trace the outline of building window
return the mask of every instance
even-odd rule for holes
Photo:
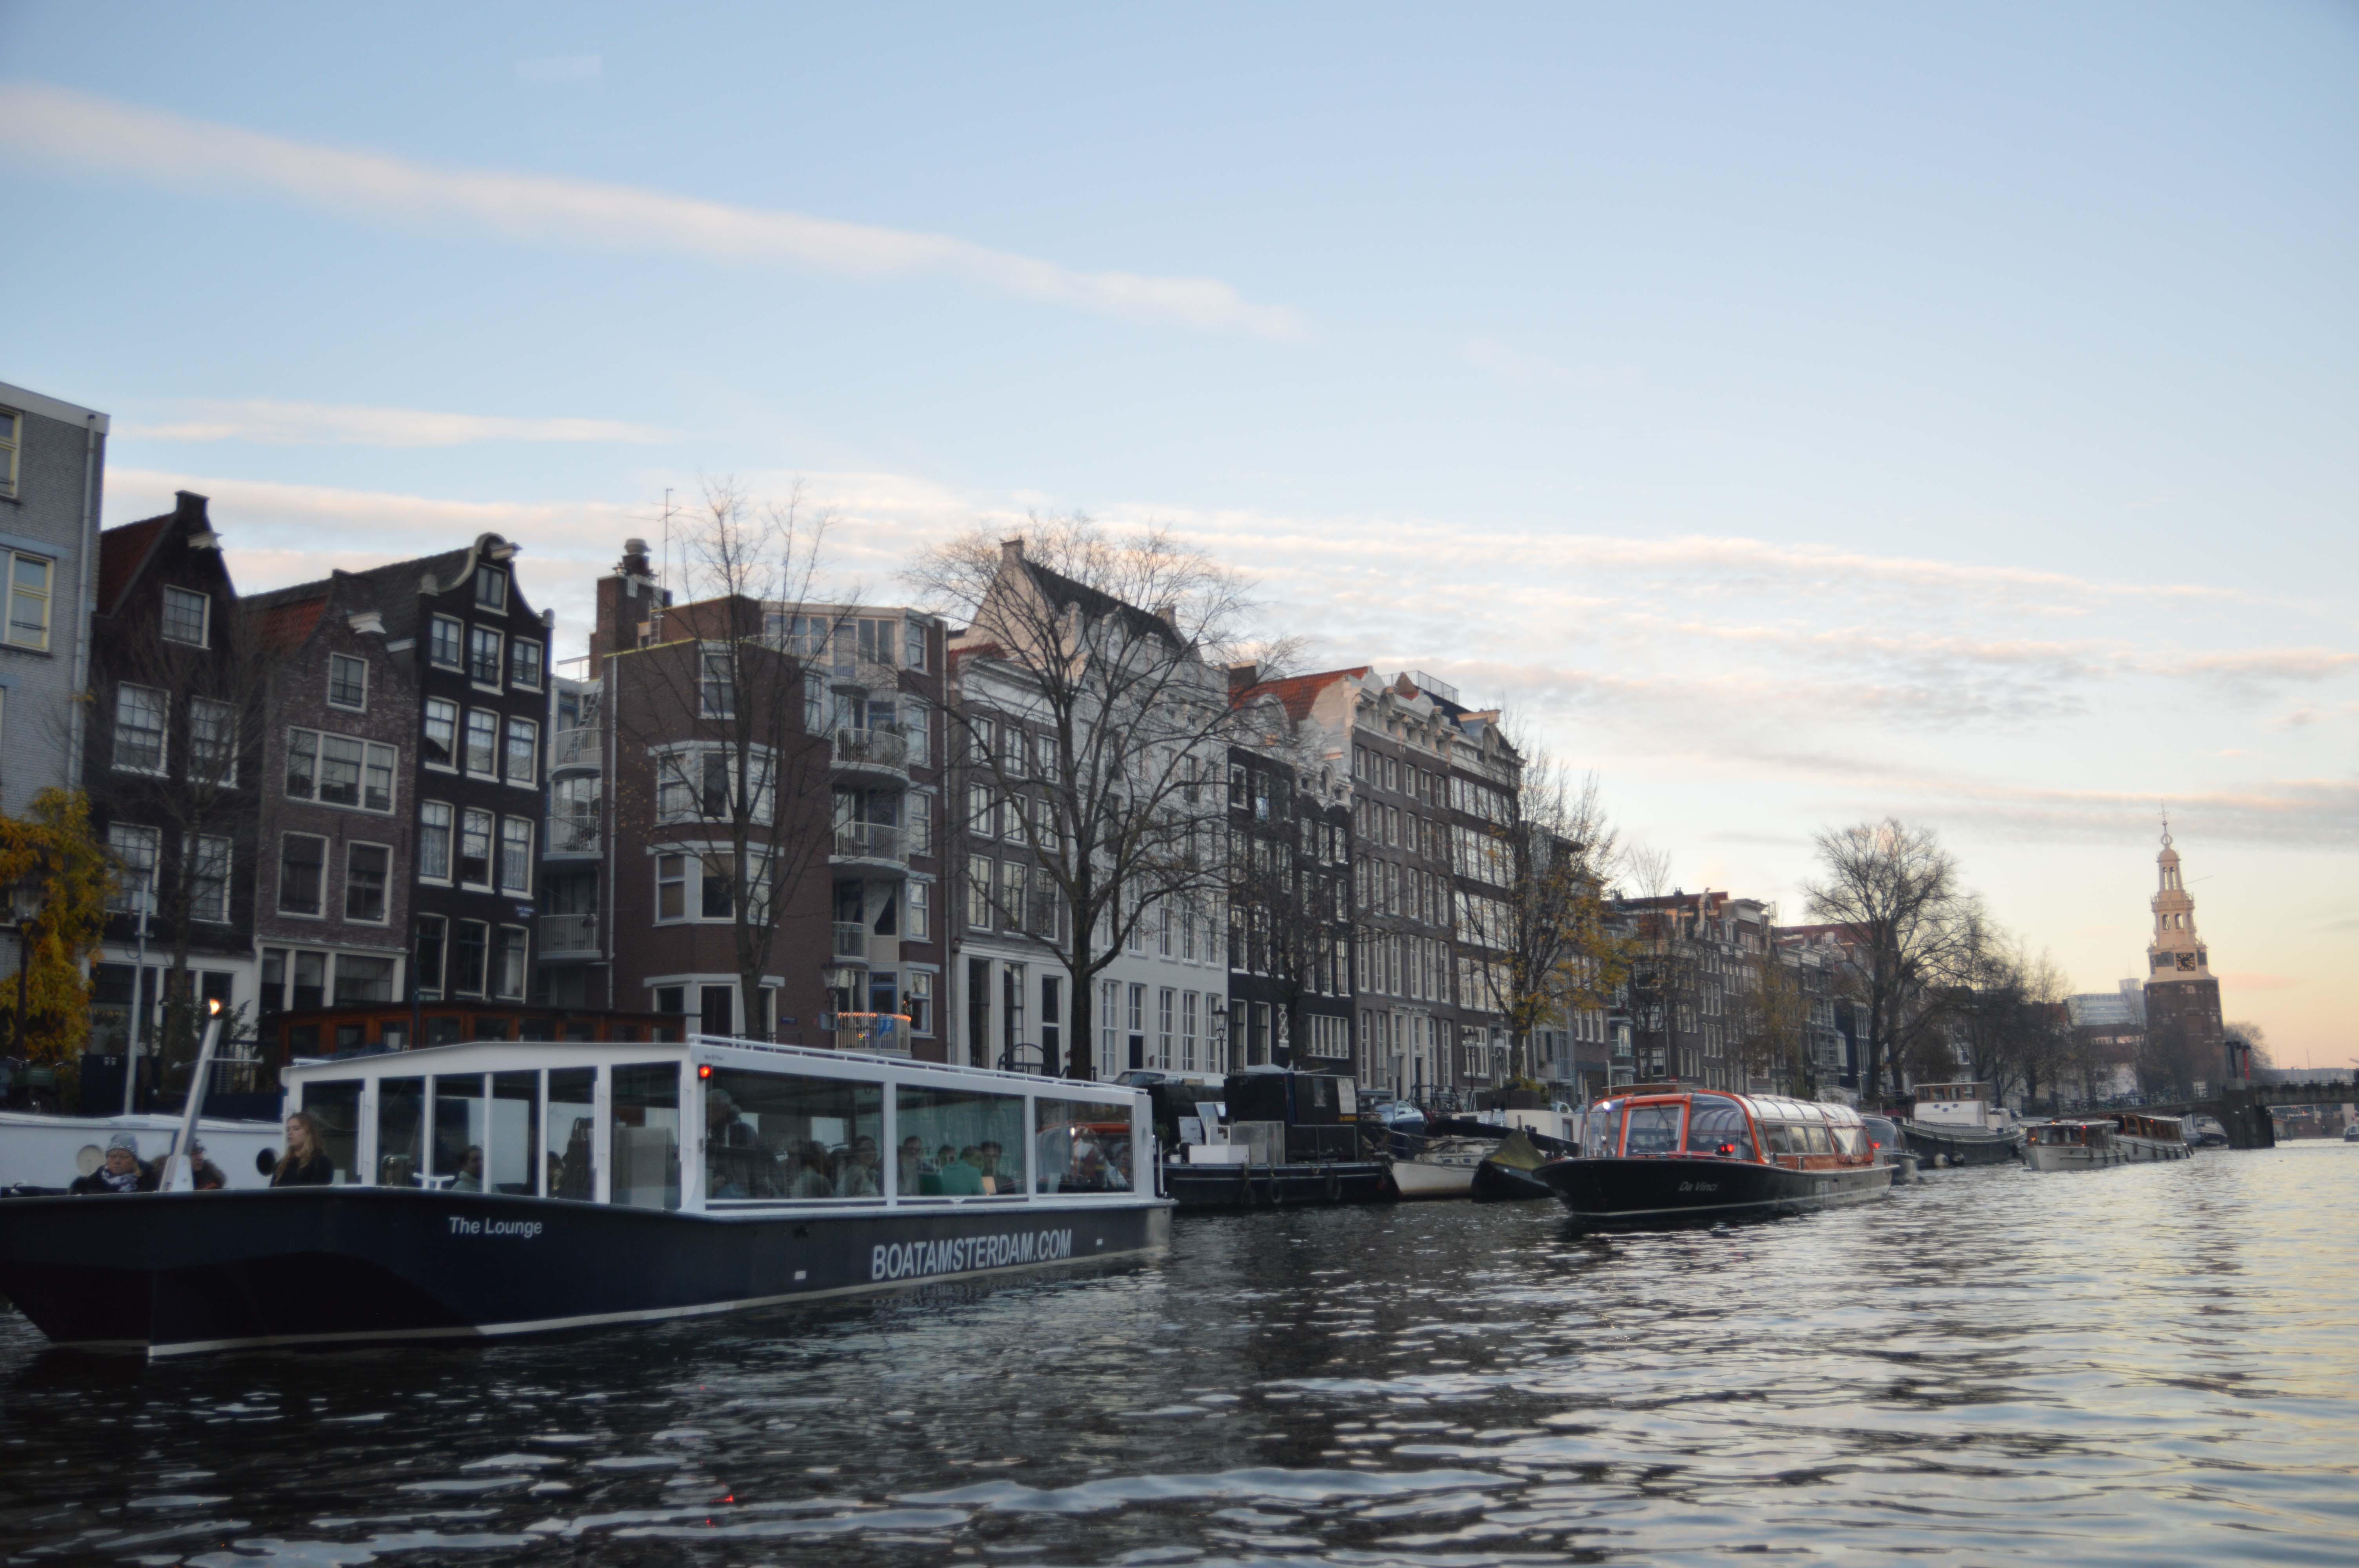
[[[110,912],[131,913],[155,909],[153,895],[160,841],[159,829],[114,822],[108,827],[108,849],[119,870],[116,883],[106,903]]]
[[[462,668],[464,629],[460,622],[450,617],[437,616],[432,619],[429,645],[429,661],[435,666],[454,669]]]
[[[334,1002],[339,1006],[379,1004],[394,1001],[395,960],[389,957],[346,954],[337,957],[334,977]]]
[[[212,923],[227,923],[231,918],[231,880],[233,840],[224,837],[200,836],[196,840],[191,873],[190,918]]]
[[[190,700],[190,764],[196,782],[223,787],[234,786],[237,781],[238,710],[234,703],[199,697]]]
[[[446,920],[440,915],[421,915],[417,922],[417,951],[415,962],[416,994],[421,1000],[440,1000],[442,992],[446,929]]]
[[[724,921],[734,919],[734,892],[728,860],[723,856],[700,857],[700,916],[705,920]]]
[[[1157,1065],[1168,1071],[1173,1065],[1173,1052],[1177,992],[1172,988],[1159,988],[1158,1000],[1158,1044]]]
[[[686,856],[678,854],[668,854],[656,857],[657,893],[657,917],[658,921],[673,921],[686,918]]]
[[[484,922],[462,920],[455,923],[452,958],[451,991],[459,996],[482,996],[484,991],[487,953],[487,927]]]
[[[538,784],[538,727],[536,721],[510,717],[507,722],[506,764],[506,776],[508,784],[534,787]]]
[[[503,634],[495,629],[477,626],[468,629],[468,676],[472,682],[495,688],[500,685]]]
[[[117,770],[160,775],[167,772],[167,729],[168,699],[165,693],[139,686],[119,685],[116,707],[114,767]]]
[[[1181,994],[1180,1071],[1193,1072],[1196,1068],[1197,1043],[1199,1025],[1199,993],[1189,991]]]
[[[922,941],[930,939],[930,909],[932,883],[912,880],[907,886],[904,900],[903,935],[906,940]]]
[[[207,646],[211,597],[203,593],[185,589],[168,586],[162,589],[160,633],[165,640],[199,646]]]
[[[317,836],[289,833],[283,836],[277,904],[281,913],[315,916],[322,914],[326,839]]]
[[[922,623],[913,620],[903,622],[904,647],[903,665],[907,669],[923,673],[927,668],[927,654],[928,643],[926,628]]]
[[[388,814],[394,809],[394,777],[398,757],[394,748],[349,737],[308,730],[289,730],[288,752],[286,790],[288,797]]]
[[[423,733],[424,752],[423,760],[427,765],[446,768],[455,766],[459,710],[457,704],[448,699],[428,698],[424,704]]]
[[[542,685],[543,648],[540,643],[529,639],[516,638],[511,640],[509,646],[509,681],[512,686],[520,689],[538,690]]]
[[[375,924],[386,922],[390,849],[385,846],[356,843],[348,846],[344,915],[349,920]]]
[[[529,897],[532,891],[532,875],[534,825],[530,819],[511,816],[503,819],[501,826],[500,887],[503,892]]]
[[[292,1007],[296,1010],[318,1009],[326,1003],[327,955],[320,952],[297,950],[293,955]]]
[[[970,856],[968,864],[966,923],[973,931],[986,932],[992,928],[991,913],[995,860],[988,857]]]
[[[906,831],[906,848],[911,856],[931,856],[934,797],[922,794],[912,794],[905,796]]]
[[[526,993],[527,934],[522,926],[504,925],[498,928],[494,980],[494,993],[503,999],[522,1000]]]
[[[328,663],[328,702],[332,706],[356,711],[365,710],[367,665],[364,660],[356,656],[331,654]]]
[[[700,685],[701,716],[709,719],[723,719],[734,717],[734,685],[730,651],[723,650],[705,650],[701,656],[701,677]]]
[[[6,559],[9,577],[9,611],[5,640],[12,645],[45,651],[49,645],[52,561],[40,557],[0,551],[0,558]]]
[[[0,410],[0,494],[14,495],[16,491],[17,460],[22,426],[20,415],[9,410]]]
[[[478,566],[474,575],[474,600],[478,607],[495,611],[504,611],[506,604],[507,579],[505,573],[491,566]]]
[[[498,766],[499,715],[493,711],[474,709],[468,713],[464,766],[469,773],[488,778],[496,778]]]
[[[445,881],[450,880],[452,823],[452,807],[446,802],[424,802],[420,807],[418,874],[424,880]]]
[[[495,817],[491,811],[467,807],[462,814],[459,853],[459,879],[462,884],[489,890],[492,880],[491,856]]]
[[[905,977],[904,1008],[910,1022],[908,1030],[913,1035],[929,1036],[934,1033],[934,974],[925,971],[909,971]]]

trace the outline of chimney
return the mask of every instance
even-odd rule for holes
[[[1019,536],[1003,540],[1000,547],[1003,564],[1018,564],[1024,560],[1025,555],[1023,539]]]
[[[1259,667],[1257,662],[1246,662],[1229,665],[1228,670],[1228,688],[1232,697],[1259,683]]]
[[[643,538],[632,537],[624,541],[624,551],[618,568],[623,577],[647,581],[653,581],[653,572],[648,555],[648,543]]]

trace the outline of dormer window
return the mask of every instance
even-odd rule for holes
[[[168,586],[162,589],[161,632],[164,639],[201,647],[206,645],[209,622],[210,597],[202,592]]]
[[[505,611],[506,605],[507,578],[504,571],[491,566],[478,566],[474,578],[475,601],[478,607],[495,611]]]

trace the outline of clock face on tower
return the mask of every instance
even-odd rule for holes
[[[2193,971],[2197,966],[2196,955],[2183,953],[2177,956],[2177,966],[2180,970]]]

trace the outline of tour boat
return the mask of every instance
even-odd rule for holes
[[[2130,1156],[2114,1140],[2115,1125],[2110,1119],[2061,1119],[2034,1124],[2025,1129],[2024,1161],[2037,1171],[2092,1169],[2127,1162]]]
[[[333,1183],[259,1190],[20,1198],[0,1203],[0,1291],[58,1344],[136,1350],[158,1357],[246,1347],[493,1337],[675,1318],[1153,1252],[1168,1245],[1170,1205],[1154,1192],[1146,1097],[1126,1087],[929,1064],[898,1057],[694,1036],[680,1043],[477,1043],[295,1065],[282,1072],[288,1103],[321,1125]]]
[[[1897,1169],[1870,1150],[1857,1112],[1846,1106],[1699,1090],[1667,1085],[1636,1087],[1590,1109],[1580,1155],[1547,1162],[1537,1172],[1585,1228],[1636,1229],[1788,1215],[1869,1202],[1890,1195]]]
[[[177,1150],[185,1115],[152,1113],[107,1117],[73,1117],[8,1111],[0,1113],[0,1194],[61,1194],[77,1177],[89,1175],[100,1167],[107,1146],[116,1136],[130,1134],[141,1162],[151,1162]],[[198,1123],[197,1137],[205,1159],[218,1169],[229,1188],[257,1188],[267,1185],[266,1169],[256,1158],[266,1152],[275,1162],[282,1123],[204,1117]]]
[[[2023,1135],[2006,1108],[1993,1103],[1987,1084],[1963,1083],[1918,1085],[1911,1117],[1901,1125],[1912,1149],[1926,1163],[1939,1165],[1975,1165],[2008,1162],[2017,1157]]]
[[[2116,1130],[2114,1142],[2124,1150],[2129,1162],[2189,1159],[2190,1155],[2180,1119],[2119,1111],[2113,1116]]]

